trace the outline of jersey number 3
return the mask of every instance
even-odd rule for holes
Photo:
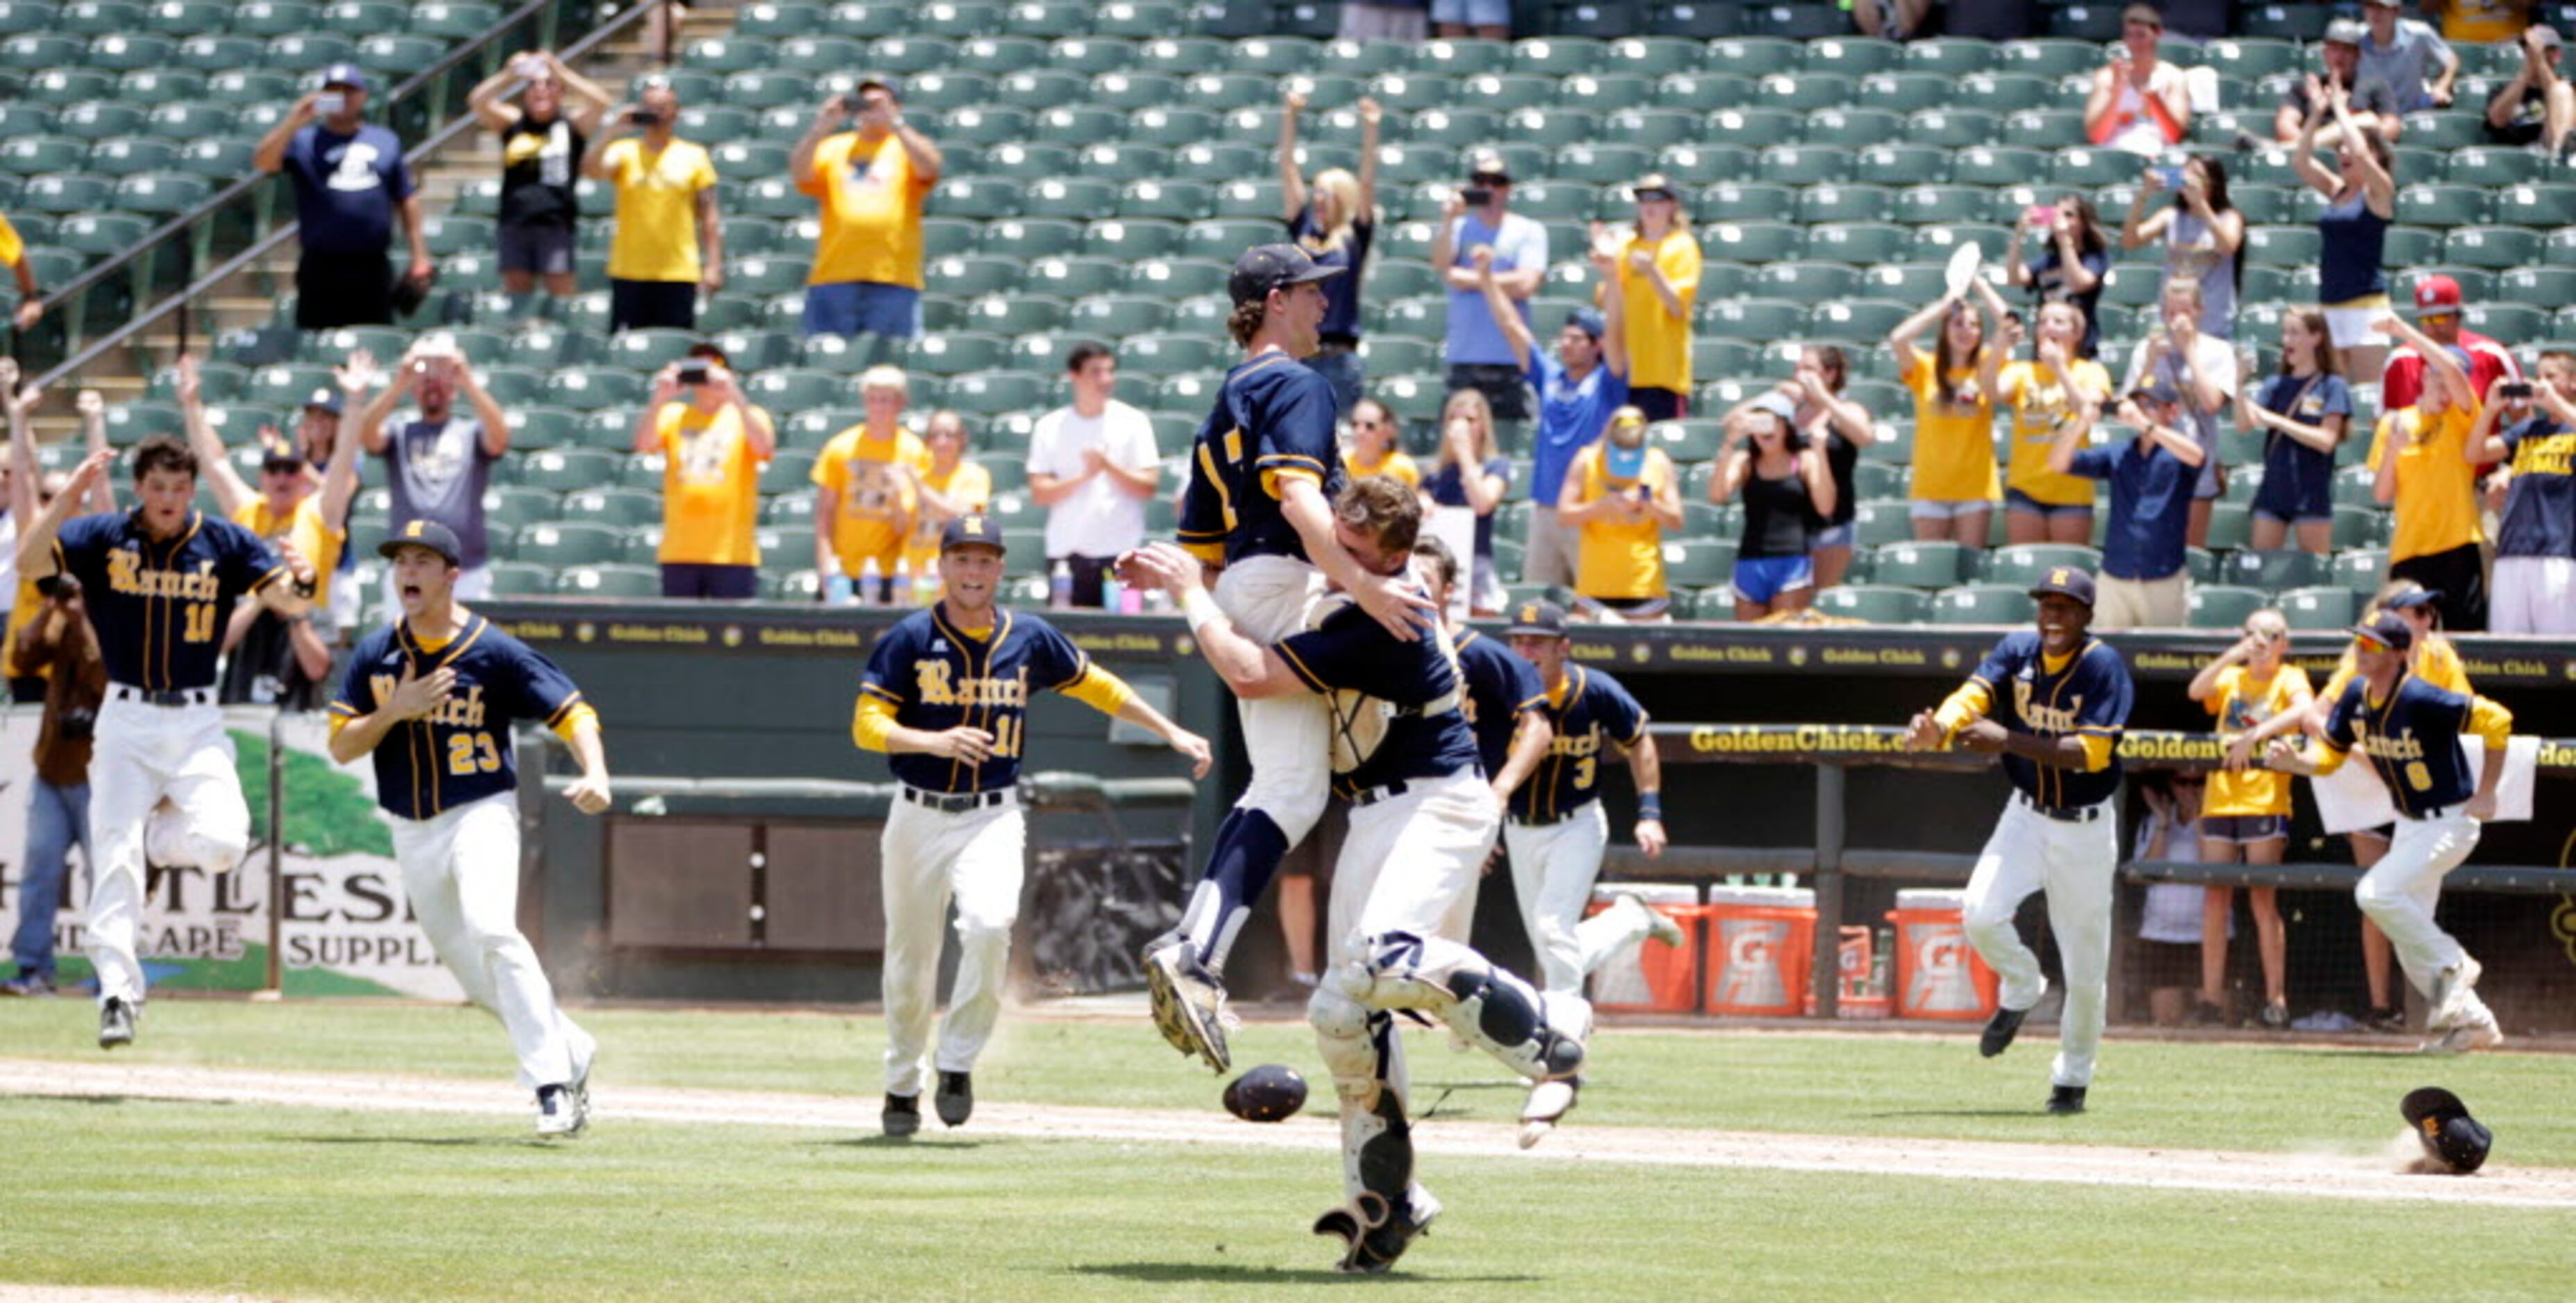
[[[468,775],[478,772],[496,772],[502,764],[489,732],[455,733],[450,736],[448,747],[448,766],[451,775]]]

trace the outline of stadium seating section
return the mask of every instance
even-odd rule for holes
[[[1438,209],[1473,146],[1501,147],[1516,177],[1514,209],[1545,221],[1556,266],[1535,307],[1550,316],[1588,295],[1584,225],[1630,216],[1629,181],[1653,169],[1681,180],[1708,265],[1696,315],[1694,411],[1715,414],[1783,375],[1800,343],[1841,342],[1881,437],[1863,456],[1853,585],[1819,603],[1827,612],[1876,620],[1988,623],[2023,618],[2027,575],[2086,549],[2010,547],[1981,552],[1909,542],[1904,499],[1911,403],[1895,382],[1884,331],[1939,290],[1941,264],[1963,240],[2000,256],[2014,215],[2067,189],[2088,193],[2115,228],[2138,178],[2136,159],[2080,145],[2082,86],[2118,24],[2116,4],[2047,4],[2042,40],[1879,42],[1848,35],[1848,16],[1829,4],[1532,4],[1555,34],[1509,42],[1335,43],[1333,4],[791,2],[744,4],[732,34],[690,44],[676,70],[685,136],[714,146],[724,185],[729,282],[700,319],[780,419],[782,455],[764,478],[769,591],[808,595],[806,473],[821,442],[859,417],[854,373],[881,360],[910,372],[913,412],[958,407],[1005,485],[1033,421],[1063,399],[1059,359],[1081,337],[1120,341],[1123,398],[1151,411],[1167,451],[1194,429],[1224,362],[1222,281],[1234,252],[1279,232],[1274,144],[1283,89],[1308,94],[1304,167],[1354,165],[1361,95],[1386,105],[1379,175],[1381,218],[1365,301],[1370,380],[1422,449],[1439,406],[1444,297],[1425,259]],[[450,41],[493,5],[0,1],[0,199],[57,278],[240,170],[242,150],[323,58],[367,58],[402,29]],[[519,425],[492,501],[504,592],[649,593],[660,466],[624,451],[645,380],[683,341],[605,334],[606,195],[589,193],[580,244],[583,293],[534,328],[509,326],[491,255],[497,181],[476,181],[430,221],[442,288],[411,324],[451,327]],[[2531,151],[2482,146],[2475,107],[2513,73],[2509,46],[2465,48],[2458,109],[2410,118],[2396,168],[2403,186],[2390,266],[2459,278],[2474,326],[2526,349],[2576,334],[2576,171]],[[943,147],[947,175],[930,202],[925,338],[803,341],[795,328],[816,217],[782,171],[821,87],[866,70],[902,77],[912,118]],[[2268,368],[2282,306],[2314,299],[2315,202],[2276,155],[2235,152],[2239,131],[2265,136],[2284,87],[2312,66],[2327,5],[2241,5],[2238,36],[2166,54],[2220,71],[2221,110],[2195,118],[2191,147],[2224,155],[2251,223],[2238,333]],[[2260,446],[2230,436],[2228,487],[2195,574],[2194,623],[2221,625],[2276,594],[2301,627],[2337,626],[2379,578],[2388,521],[2357,464],[2367,436],[2346,441],[2332,561],[2244,551]],[[230,437],[289,408],[352,345],[396,354],[411,330],[293,333],[290,301],[271,327],[235,336],[204,384]],[[1667,544],[1683,615],[1726,619],[1735,512],[1695,504],[1690,528]],[[2151,248],[2117,261],[2101,309],[2106,358],[2118,367],[2148,320],[2160,269]],[[1711,421],[1657,427],[1698,498],[1718,436]],[[114,422],[120,439],[175,425],[164,375]],[[1025,498],[1006,491],[994,508],[1014,528],[1039,522]],[[1511,504],[1498,533],[1516,557],[1530,505]]]

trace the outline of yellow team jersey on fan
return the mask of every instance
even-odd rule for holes
[[[2286,663],[2267,679],[2256,680],[2250,667],[2236,664],[2221,672],[2208,705],[2216,719],[2218,735],[2224,743],[2286,712],[2304,708],[2311,698],[2306,672]],[[2214,816],[2287,815],[2291,809],[2290,774],[2262,768],[2233,773],[2222,768],[2210,773],[2202,812]]]
[[[2006,484],[2038,502],[2052,506],[2092,506],[2096,500],[2096,482],[2085,477],[2049,471],[2048,454],[2062,426],[2076,417],[2077,401],[2072,389],[2083,389],[2100,402],[2113,391],[2108,371],[2093,359],[2075,359],[2065,367],[2072,386],[2053,382],[2039,363],[2018,361],[2007,364],[1998,375],[1996,401],[2010,403],[2013,412],[2011,449]]]

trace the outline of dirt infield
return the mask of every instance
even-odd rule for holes
[[[2322,1198],[2576,1209],[2576,1170],[2491,1167],[2469,1179],[2399,1172],[2401,1145],[2384,1154],[2320,1155],[2049,1145],[1571,1125],[1530,1151],[1519,1150],[1511,1125],[1433,1119],[1416,1129],[1417,1145],[1428,1154],[1551,1161],[1864,1174],[1951,1180],[2039,1182]],[[524,1125],[530,1109],[523,1096],[508,1084],[423,1078],[211,1069],[199,1067],[0,1060],[0,1095],[142,1099],[368,1111],[486,1115]],[[987,1100],[978,1104],[972,1133],[1026,1138],[1332,1151],[1338,1145],[1330,1120],[1314,1112],[1274,1126],[1250,1125],[1216,1113],[1037,1106]],[[608,1131],[627,1120],[875,1132],[875,1098],[622,1087],[608,1081],[597,1090],[596,1125]]]

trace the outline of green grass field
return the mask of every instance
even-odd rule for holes
[[[605,1045],[594,1091],[612,1117],[574,1145],[530,1142],[524,1119],[177,1103],[0,1096],[0,1119],[21,1162],[0,1237],[0,1285],[104,1285],[327,1298],[1243,1296],[1309,1288],[1392,1288],[1414,1298],[1567,1291],[1585,1297],[2339,1297],[2388,1292],[2564,1298],[2576,1211],[2095,1186],[1425,1155],[1421,1175],[1450,1209],[1392,1279],[1360,1284],[1330,1274],[1335,1251],[1305,1228],[1339,1193],[1327,1155],[1208,1145],[1037,1140],[937,1127],[907,1146],[844,1130],[614,1121],[621,1084],[877,1096],[880,1025],[864,1016],[593,1010],[578,1014]],[[2450,1085],[2498,1132],[2497,1166],[2576,1168],[2576,1124],[2565,1117],[2566,1058],[2508,1054],[2453,1060],[2288,1046],[2110,1043],[2087,1117],[2045,1118],[2047,1036],[1983,1062],[1966,1039],[1639,1031],[1600,1036],[1593,1082],[1568,1127],[1654,1127],[2357,1155],[2378,1150],[2400,1129],[2394,1101],[2416,1084]],[[153,1005],[134,1062],[508,1080],[510,1065],[497,1025],[464,1010],[165,1001]],[[1131,1023],[1010,1020],[977,1076],[985,1100],[1214,1111],[1217,1080],[1166,1050],[1140,1018]],[[1486,1062],[1413,1037],[1416,1096],[1447,1118],[1507,1120],[1520,1093]],[[0,1003],[0,1045],[11,1058],[99,1062],[83,1001]],[[1302,1027],[1248,1027],[1237,1060],[1313,1064]]]

